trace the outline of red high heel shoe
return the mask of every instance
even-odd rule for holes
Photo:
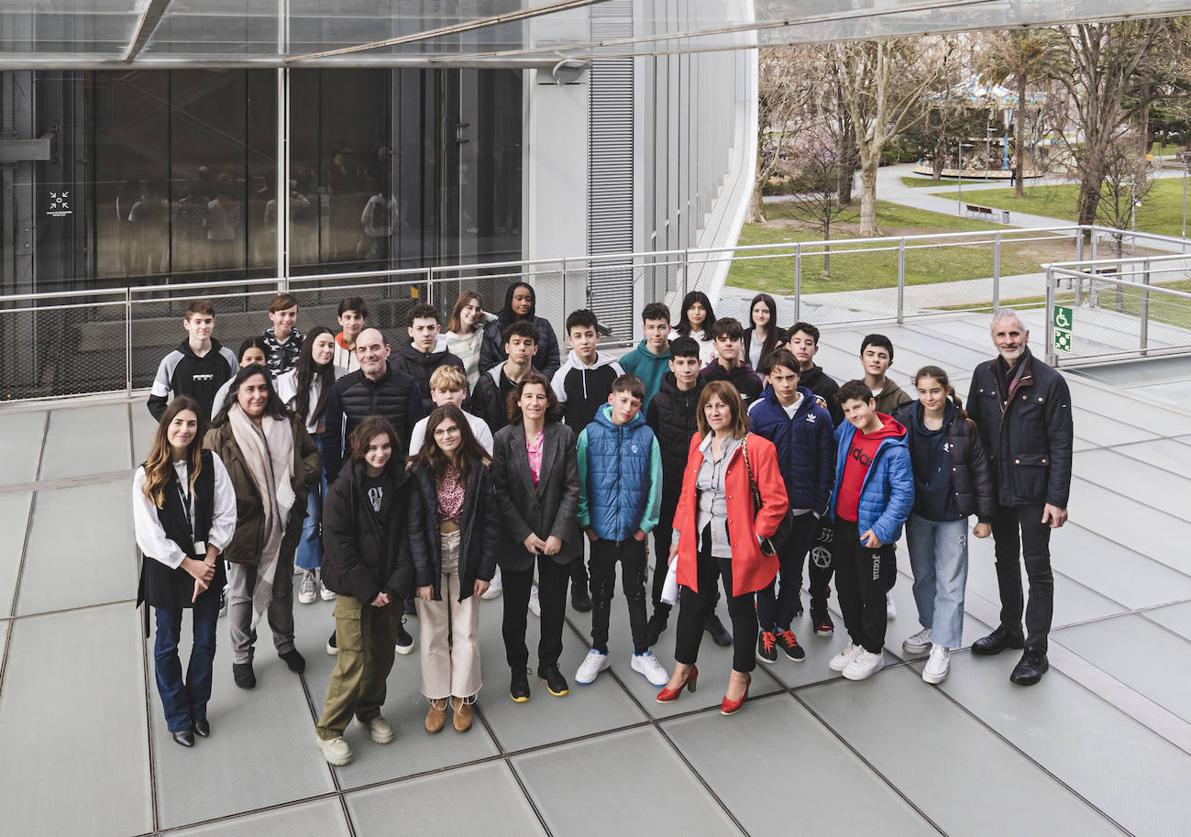
[[[693,693],[696,691],[697,681],[699,672],[696,665],[692,665],[688,671],[686,679],[681,685],[674,689],[667,686],[660,690],[656,697],[656,702],[661,703],[667,703],[676,701],[685,689]]]
[[[748,693],[751,686],[751,674],[746,674],[746,684],[745,691],[739,700],[730,700],[725,694],[721,706],[721,714],[724,716],[730,716],[739,712],[745,702],[748,698]]]

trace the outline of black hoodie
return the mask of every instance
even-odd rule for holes
[[[838,384],[817,365],[813,365],[810,369],[801,371],[799,385],[807,388],[825,401],[834,425],[838,427],[843,420],[842,408],[838,403],[836,395],[839,388]]]
[[[697,432],[696,408],[698,399],[704,383],[701,377],[696,379],[694,388],[685,392],[678,389],[673,373],[667,373],[663,378],[658,392],[650,402],[646,412],[646,422],[654,432],[660,447],[663,475],[662,501],[663,519],[666,519],[666,511],[672,512],[677,503],[688,456],[691,437]]]
[[[413,379],[418,386],[423,402],[423,413],[427,415],[432,412],[435,406],[430,396],[429,380],[434,371],[445,365],[454,366],[464,373],[466,380],[466,371],[462,360],[448,350],[421,352],[411,344],[403,346],[393,364],[396,369]]]
[[[210,420],[214,398],[225,382],[234,377],[238,369],[238,362],[234,352],[212,339],[210,350],[201,358],[194,353],[188,339],[183,341],[161,361],[154,379],[147,405],[154,418],[159,421],[166,412],[170,400],[179,395],[186,395],[194,398],[204,412],[203,418]]]

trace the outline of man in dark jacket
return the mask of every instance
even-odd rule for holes
[[[743,356],[743,329],[738,321],[732,318],[721,318],[711,327],[710,334],[715,343],[716,357],[700,372],[700,379],[702,383],[718,380],[727,381],[735,387],[746,407],[761,395],[762,387],[760,378],[747,364]]]
[[[467,373],[462,360],[446,349],[436,351],[441,325],[437,309],[427,304],[419,304],[411,310],[407,320],[408,332],[411,342],[402,348],[394,365],[397,370],[413,379],[418,385],[423,404],[423,414],[429,414],[435,406],[430,394],[429,379],[435,370],[444,365],[453,366]]]
[[[798,322],[789,328],[787,347],[800,363],[800,386],[808,388],[825,403],[834,425],[838,426],[843,420],[843,414],[836,397],[839,387],[836,381],[813,362],[819,348],[820,331],[816,326],[805,322]]]
[[[507,398],[517,384],[534,370],[533,362],[538,346],[538,333],[533,324],[527,321],[521,320],[508,325],[503,334],[503,343],[505,359],[481,374],[473,390],[469,411],[483,419],[488,425],[493,435],[507,424]]]
[[[1047,644],[1053,609],[1053,579],[1049,549],[1050,531],[1065,524],[1072,470],[1073,427],[1070,393],[1064,378],[1055,370],[1033,356],[1028,347],[1029,334],[1016,312],[1006,309],[994,313],[991,331],[998,358],[980,364],[973,374],[968,400],[968,414],[976,423],[992,467],[999,507],[992,526],[1001,603],[1000,624],[990,635],[975,642],[972,649],[975,654],[992,655],[1009,648],[1026,648],[1011,676],[1011,681],[1022,686],[1038,682],[1048,668]],[[1024,610],[1026,634],[1022,632],[1023,602],[1019,557],[1023,558],[1029,583],[1029,601]]]
[[[779,646],[790,660],[804,660],[805,654],[791,629],[791,624],[801,610],[802,564],[815,540],[820,520],[827,511],[834,480],[836,445],[830,415],[808,388],[799,386],[799,362],[787,349],[777,349],[764,362],[764,373],[768,376],[771,387],[748,411],[751,431],[774,443],[793,518],[789,536],[778,548],[781,583],[779,591],[776,580],[758,593],[757,601],[761,632],[758,642],[758,655],[763,661],[774,663]],[[831,566],[822,567],[811,561],[810,576],[812,622],[817,622],[826,616]]]

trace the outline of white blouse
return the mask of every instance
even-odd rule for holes
[[[291,411],[295,410],[297,394],[297,368],[293,367],[275,378],[275,386],[279,397],[282,401]],[[313,417],[313,411],[317,405],[321,390],[321,380],[320,376],[314,376],[310,384],[309,405],[310,415],[305,417],[307,431],[312,434],[317,432],[319,419]],[[347,372],[341,367],[334,365],[333,372],[336,381]]]
[[[142,465],[136,470],[132,494],[134,529],[137,544],[143,554],[171,568],[178,568],[187,554],[167,536],[158,517],[157,509],[144,492],[145,472]],[[222,552],[231,541],[236,528],[237,512],[235,492],[225,467],[218,455],[213,453],[214,475],[214,506],[207,542]],[[173,463],[178,479],[184,482],[187,478],[187,464],[184,459]],[[190,501],[191,520],[195,519],[195,498],[192,491]]]

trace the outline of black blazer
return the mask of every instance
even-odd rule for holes
[[[460,602],[472,596],[475,580],[491,581],[495,574],[497,545],[500,527],[499,514],[492,475],[488,467],[476,463],[471,470],[460,516],[459,574],[460,578]],[[417,586],[432,586],[434,600],[441,600],[442,561],[441,519],[438,512],[436,479],[429,468],[421,468],[411,473],[410,501],[408,506],[409,546],[415,572]]]
[[[524,426],[520,423],[503,427],[494,437],[494,474],[503,523],[504,540],[500,551],[501,565],[511,570],[523,570],[534,565],[534,556],[524,546],[524,539],[533,533],[544,540],[552,535],[559,537],[563,544],[558,554],[549,557],[561,565],[582,556],[584,548],[578,522],[579,481],[575,431],[560,422],[547,422],[544,428],[543,458],[539,484],[534,486],[525,447]]]

